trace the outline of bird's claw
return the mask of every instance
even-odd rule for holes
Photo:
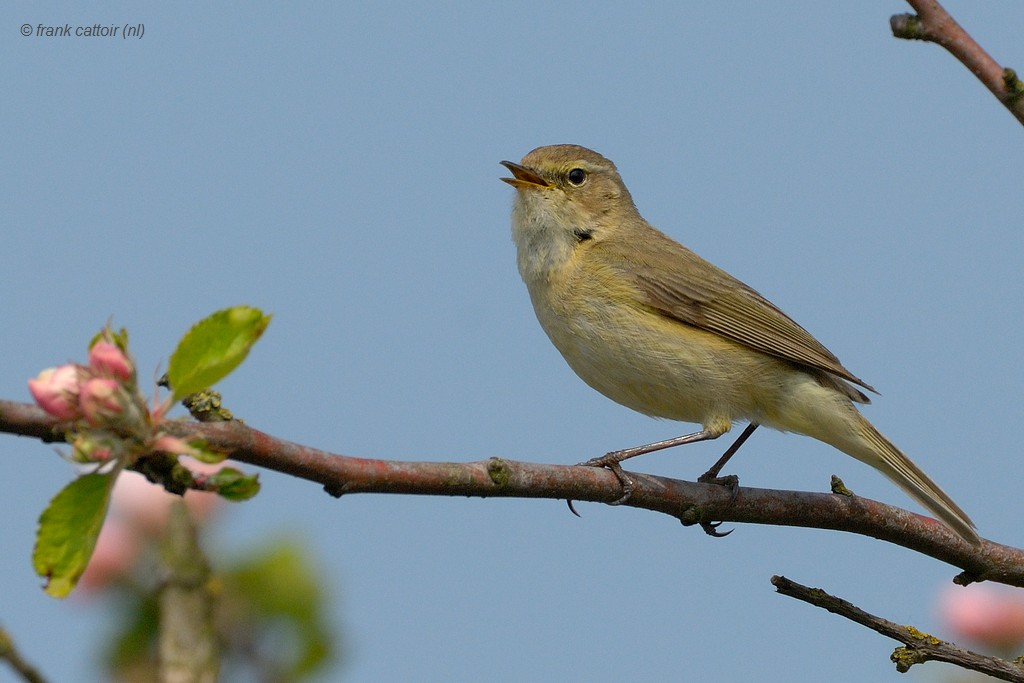
[[[722,538],[732,533],[734,529],[723,532],[718,532],[718,527],[721,526],[722,522],[713,522],[701,521],[699,524],[707,535],[717,538]]]

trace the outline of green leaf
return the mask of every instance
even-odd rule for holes
[[[143,667],[148,657],[157,650],[156,640],[159,632],[159,610],[157,593],[140,588],[128,589],[118,586],[123,589],[118,592],[114,613],[107,618],[108,622],[115,622],[112,635],[107,638],[104,657],[109,668],[120,670],[134,666],[137,671],[145,671]],[[124,676],[119,680],[128,680]]]
[[[234,468],[224,467],[206,479],[207,490],[215,491],[225,499],[237,502],[247,500],[256,495],[260,489],[258,474],[248,475]]]
[[[188,444],[193,450],[189,455],[199,461],[208,464],[217,464],[224,461],[227,457],[227,453],[209,446],[208,442],[204,439],[200,438],[189,440]]]
[[[33,556],[33,565],[36,573],[48,580],[45,589],[50,596],[64,598],[70,593],[83,573],[92,554],[106,515],[115,474],[93,474],[81,475],[55,496],[40,517],[37,538]]]
[[[179,399],[196,392],[209,388],[228,374],[244,360],[253,344],[260,338],[270,321],[270,317],[258,309],[246,306],[238,306],[219,311],[194,325],[181,340],[170,359],[167,374],[175,399]]]
[[[253,634],[268,646],[262,654],[283,673],[282,680],[297,681],[310,678],[324,667],[336,652],[340,637],[333,630],[325,612],[328,602],[320,572],[313,565],[308,555],[294,541],[282,540],[268,546],[227,572],[224,582],[227,596],[237,595],[249,609],[249,622],[244,625],[244,633]]]

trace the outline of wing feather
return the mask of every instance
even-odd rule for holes
[[[648,245],[630,253],[628,266],[622,269],[623,274],[632,278],[651,306],[670,318],[720,335],[756,350],[796,364],[809,367],[877,393],[875,389],[846,369],[837,358],[808,332],[756,291],[656,230],[657,240],[634,240],[632,246],[642,243]],[[835,382],[855,401],[868,402],[867,397],[844,382]],[[665,250],[670,251],[669,258],[665,258]]]

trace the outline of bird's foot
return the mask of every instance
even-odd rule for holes
[[[701,483],[721,485],[729,490],[730,494],[730,504],[736,501],[739,491],[739,478],[735,475],[729,475],[719,476],[712,470],[707,471],[696,480]]]
[[[617,458],[618,452],[612,452],[603,456],[591,459],[578,464],[584,466],[604,468],[610,470],[616,477],[619,481],[622,487],[622,493],[618,498],[608,503],[610,505],[619,505],[625,503],[632,495],[634,488],[634,484],[632,480],[625,472],[622,468],[619,459]]]

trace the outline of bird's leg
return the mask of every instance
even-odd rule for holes
[[[609,452],[602,456],[585,461],[582,465],[598,467],[610,467],[628,459],[656,451],[686,444],[719,438],[722,432],[705,429],[698,432],[640,446]]]
[[[722,485],[729,489],[731,494],[730,505],[734,502],[738,494],[738,479],[737,475],[718,476],[721,470],[742,445],[758,427],[758,423],[751,422],[709,470],[698,478],[698,482]],[[717,531],[722,522],[713,522],[701,521],[700,526],[709,536],[721,538],[730,534],[732,530],[723,532]]]
[[[704,429],[698,432],[640,446],[609,452],[602,456],[585,461],[580,465],[606,468],[612,471],[619,480],[622,487],[622,496],[609,504],[616,505],[626,502],[632,493],[634,486],[632,479],[623,470],[620,463],[625,460],[659,450],[696,442],[716,439],[724,432],[719,429]],[[702,483],[714,483],[728,487],[734,500],[738,492],[738,479],[735,475],[719,476],[720,471],[759,425],[753,422],[748,424],[742,433],[708,471],[697,479]]]
[[[737,475],[718,476],[721,470],[742,445],[758,427],[758,423],[751,422],[711,468],[697,479],[698,482],[719,484],[729,488],[734,500],[738,492],[738,479]]]

